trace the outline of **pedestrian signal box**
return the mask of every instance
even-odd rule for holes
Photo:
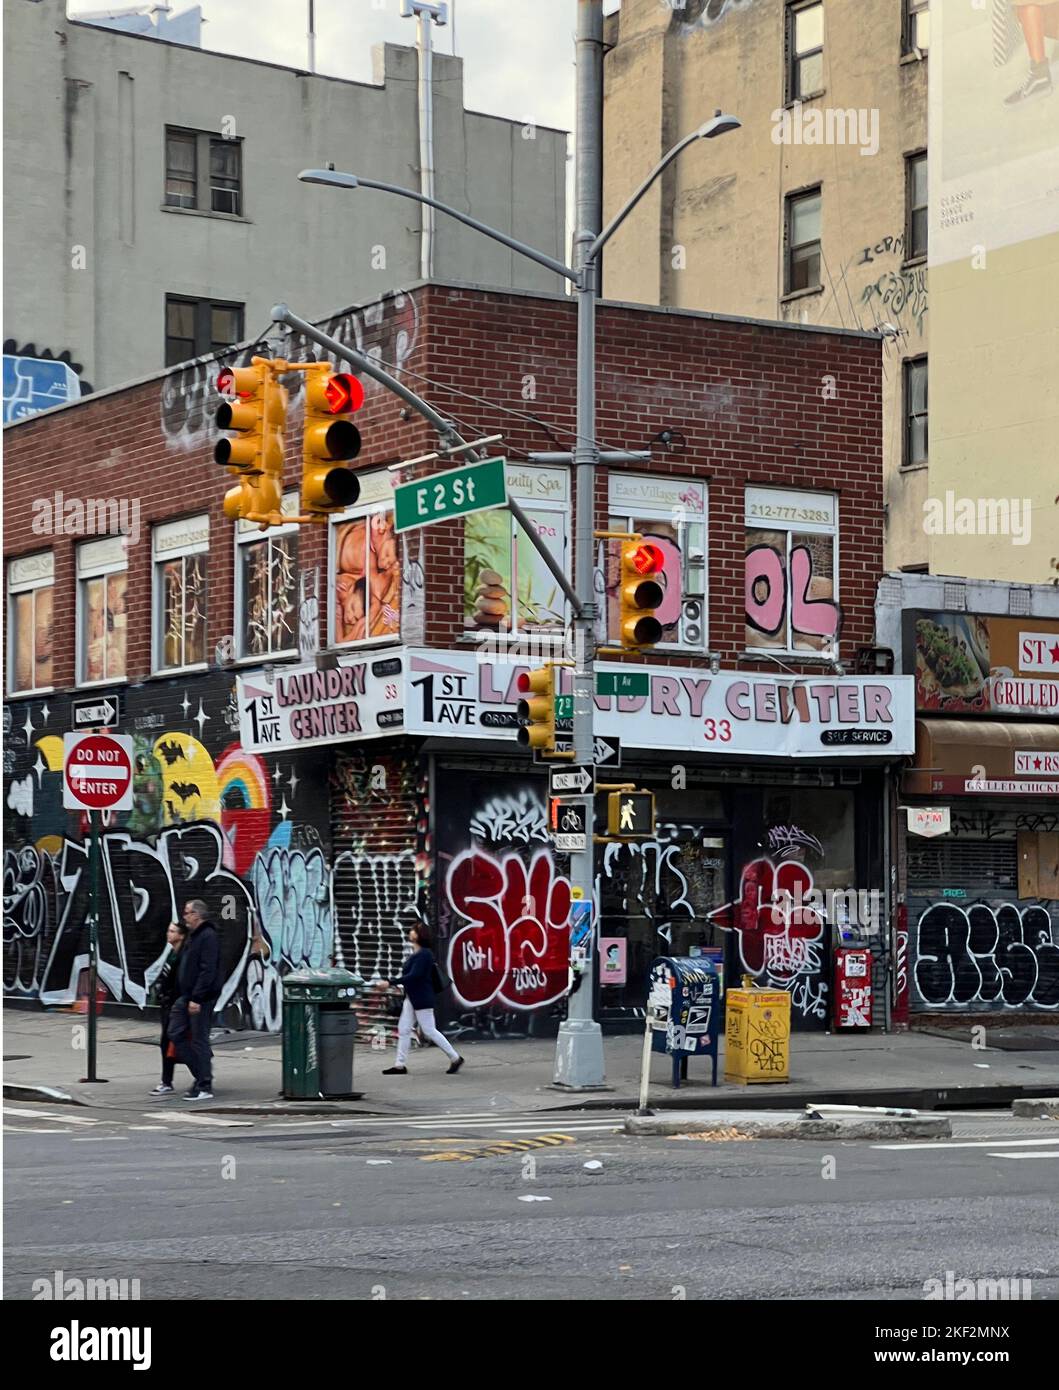
[[[655,796],[652,792],[631,791],[633,792],[617,791],[608,794],[608,833],[619,838],[653,838],[655,830]]]

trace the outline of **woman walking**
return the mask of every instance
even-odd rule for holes
[[[429,936],[424,926],[413,926],[407,935],[412,948],[411,954],[406,958],[399,983],[405,989],[405,997],[398,1025],[398,1043],[395,1065],[384,1070],[383,1075],[407,1075],[406,1062],[410,1045],[413,1023],[417,1024],[424,1037],[435,1043],[450,1060],[447,1075],[458,1072],[464,1061],[436,1026],[434,1013],[435,1003],[435,959],[429,944]]]
[[[179,958],[188,936],[188,927],[183,923],[174,922],[167,928],[167,940],[170,950],[156,983],[156,994],[161,1012],[161,1029],[162,1075],[161,1082],[149,1093],[153,1096],[167,1095],[174,1091],[174,1075],[177,1058],[176,1040],[170,1037],[170,1028],[173,1008],[179,995]],[[188,1028],[184,1019],[184,1032]]]

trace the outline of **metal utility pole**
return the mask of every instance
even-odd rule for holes
[[[434,152],[432,44],[431,22],[443,27],[447,23],[448,7],[446,3],[434,3],[430,0],[402,0],[402,17],[415,17],[417,22],[419,142],[420,186],[422,194],[429,199],[434,199]],[[428,202],[423,205],[421,240],[421,278],[430,279],[434,273],[435,216],[433,206]]]
[[[602,226],[603,0],[579,0],[576,45],[576,119],[574,267],[578,274],[576,285],[577,306],[575,484],[575,585],[582,611],[574,616],[573,739],[574,764],[589,767],[594,763],[595,630],[597,611],[593,584],[595,479],[599,450],[595,435],[596,409],[596,310],[598,258],[591,251]],[[568,1003],[567,1017],[558,1030],[554,1084],[578,1088],[603,1086],[605,1079],[601,1026],[594,1018],[596,959],[594,920],[586,969]],[[583,798],[587,845],[583,851],[570,853],[570,882],[576,898],[592,903],[594,896],[593,796]],[[598,918],[598,905],[593,904],[593,920]]]
[[[315,0],[308,0],[307,57],[309,74],[316,74],[316,39],[315,16]]]
[[[573,454],[530,455],[535,461],[572,462],[576,470],[575,597],[571,604],[574,630],[573,735],[574,764],[594,764],[595,626],[598,613],[593,586],[595,469],[602,456],[609,463],[633,462],[650,456],[641,451],[600,453],[595,434],[596,316],[600,256],[604,246],[668,165],[694,140],[714,138],[740,127],[738,118],[720,112],[671,148],[602,232],[602,109],[603,23],[602,0],[578,0],[577,55],[576,215],[573,268],[466,214],[434,199],[432,195],[330,169],[303,170],[300,181],[347,189],[370,188],[407,198],[440,211],[566,278],[576,290],[578,319],[576,366],[576,442]],[[604,1074],[601,1028],[594,1018],[596,951],[594,934],[589,967],[569,1000],[567,1020],[559,1027],[554,1083],[577,1089],[603,1086]],[[582,901],[592,902],[594,882],[592,836],[593,802],[588,796],[580,799],[588,832],[586,850],[571,853],[571,882]],[[460,442],[450,424],[420,405],[415,406],[455,442]],[[272,315],[303,332],[307,327],[279,305]],[[407,13],[414,13],[413,6],[433,9],[423,0],[404,0]],[[306,335],[333,350],[338,347],[314,330]],[[394,381],[393,388],[408,401],[408,389]],[[351,360],[349,349],[339,349]]]

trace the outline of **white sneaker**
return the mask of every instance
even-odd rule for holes
[[[158,1096],[173,1093],[175,1089],[172,1085],[161,1083],[154,1088],[149,1094],[152,1096]]]
[[[202,1100],[210,1100],[214,1098],[213,1093],[207,1090],[198,1088],[194,1088],[184,1095],[183,1100],[192,1102]]]

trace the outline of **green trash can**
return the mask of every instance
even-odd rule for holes
[[[351,1006],[362,980],[344,969],[299,969],[283,978],[283,1031],[282,1064],[283,1096],[291,1100],[351,1095],[353,1087],[353,1045],[357,1019]]]

